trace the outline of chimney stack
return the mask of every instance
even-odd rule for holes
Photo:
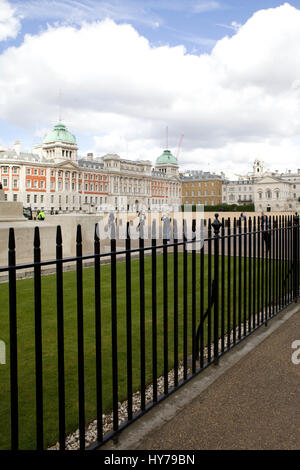
[[[16,141],[12,149],[16,152],[19,157],[20,154],[20,147],[21,145],[19,141]]]

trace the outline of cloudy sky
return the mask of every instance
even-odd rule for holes
[[[0,147],[12,146],[16,139],[21,141],[23,150],[30,150],[58,120],[60,107],[62,120],[76,136],[81,155],[92,150],[98,157],[112,151],[126,158],[142,158],[154,161],[166,146],[166,128],[168,128],[168,147],[177,155],[180,136],[184,134],[179,160],[181,167],[242,174],[250,170],[253,160],[258,157],[264,159],[266,167],[282,170],[300,168],[300,0],[285,3],[274,0],[0,0]]]

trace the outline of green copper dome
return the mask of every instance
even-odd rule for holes
[[[156,163],[157,164],[164,164],[169,163],[178,165],[178,162],[175,156],[173,155],[172,154],[170,150],[164,150],[163,154],[157,158]]]
[[[76,145],[76,139],[74,135],[69,132],[64,124],[60,123],[56,125],[55,125],[53,130],[49,131],[46,135],[43,141],[43,144],[45,144],[59,141]]]

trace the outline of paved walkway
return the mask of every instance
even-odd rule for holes
[[[300,308],[295,304],[269,322],[268,328],[262,327],[249,338],[223,357],[218,366],[211,366],[188,384],[127,429],[120,436],[118,444],[109,443],[103,448],[112,449],[173,450],[230,449],[300,449],[300,365],[294,365],[291,360],[292,350],[291,345],[294,340],[300,340]]]

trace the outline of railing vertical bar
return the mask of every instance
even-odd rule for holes
[[[133,400],[132,377],[132,309],[131,286],[131,251],[130,225],[127,221],[126,251],[126,329],[127,351],[127,405],[128,421],[132,420],[133,412]]]
[[[272,226],[272,219],[270,215],[269,217],[269,290],[268,295],[269,293],[268,300],[268,304],[269,318],[271,318],[272,312],[272,305],[271,307],[272,301],[272,245],[272,239],[273,235]]]
[[[215,214],[215,219],[212,225],[214,230],[214,279],[215,285],[214,300],[215,298],[214,307],[213,329],[214,337],[214,360],[217,364],[219,355],[219,233],[221,225],[221,222],[218,220],[219,214]]]
[[[285,216],[284,219],[284,261],[285,273],[284,277],[285,281],[284,298],[284,304],[286,307],[287,303],[287,281],[288,275],[287,256],[287,234],[288,230],[287,225],[287,216]]]
[[[273,216],[272,219],[272,266],[272,315],[276,314],[275,313],[275,249],[276,231],[275,216]]]
[[[64,348],[64,307],[63,274],[63,265],[62,261],[63,257],[63,252],[62,239],[61,226],[57,226],[56,243],[56,287],[57,309],[57,343],[58,365],[58,388],[59,410],[59,449],[64,452],[65,448],[65,425],[66,427],[65,418],[65,371]]]
[[[278,297],[278,284],[279,278],[278,274],[279,264],[278,260],[279,256],[279,249],[278,245],[279,235],[278,230],[279,232],[279,227],[278,222],[279,224],[278,216],[276,216],[276,229],[275,234],[276,252],[275,250],[276,256],[276,271],[275,290],[275,296],[276,314],[279,310],[278,305],[279,300]]]
[[[36,434],[37,450],[43,450],[43,371],[42,340],[42,316],[41,293],[41,268],[40,264],[41,259],[40,240],[39,227],[35,227],[34,236],[34,287],[35,309],[35,361],[36,383]]]
[[[112,374],[113,396],[113,430],[116,431],[118,430],[118,352],[117,329],[117,284],[116,261],[116,230],[114,222],[111,226],[111,321],[112,343]]]
[[[15,267],[16,263],[15,240],[14,229],[10,227],[9,232],[8,257],[9,275],[9,307],[10,329],[10,389],[11,411],[11,450],[18,450],[19,444],[19,422],[18,389],[18,364],[17,341],[17,316],[16,293],[16,272]]]
[[[78,395],[79,417],[79,436],[80,450],[85,450],[85,397],[84,374],[84,334],[83,311],[83,283],[82,260],[82,239],[81,226],[77,225],[76,248],[76,254],[77,258],[76,265],[77,287],[77,330],[78,352]]]
[[[144,261],[144,231],[142,223],[140,223],[139,250],[139,264],[140,294],[140,362],[141,368],[140,372],[141,388],[141,410],[144,411],[146,406],[146,364],[145,341],[145,283],[144,278],[145,274]]]
[[[178,244],[177,246],[178,240],[178,231],[177,222],[175,219],[173,222],[173,240],[174,244],[173,253],[173,265],[174,275],[173,279],[174,283],[173,285],[174,295],[174,386],[176,387],[178,384],[178,365],[179,367],[178,360]]]
[[[183,376],[185,381],[187,378],[187,331],[188,317],[187,319],[188,311],[188,306],[187,289],[188,285],[187,278],[188,260],[187,256],[186,235],[186,221],[184,218],[183,223],[183,238],[184,242],[183,247]]]
[[[237,255],[237,232],[236,219],[234,216],[233,233],[233,344],[237,343],[236,342],[236,317],[237,303],[236,299],[237,277],[237,265],[236,261]]]
[[[211,220],[209,217],[208,224],[208,309],[207,332],[207,338],[208,358],[208,362],[212,361],[211,360],[211,306],[210,301],[212,297],[212,242],[212,237]]]
[[[238,280],[238,338],[240,341],[241,337],[241,333],[242,313],[242,223],[241,218],[239,218],[238,223],[238,271],[239,275]]]
[[[196,314],[196,245],[194,242],[192,245],[192,373],[194,374],[196,371]],[[193,219],[192,224],[192,237],[196,238],[196,219]]]
[[[243,285],[243,308],[244,312],[243,317],[243,335],[245,336],[247,332],[247,294],[249,295],[248,289],[247,288],[247,265],[250,265],[250,257],[248,260],[247,253],[247,221],[245,217],[244,222],[244,241],[243,266],[244,270],[243,277],[244,284]],[[251,268],[249,267],[248,267],[249,270]]]
[[[286,280],[287,288],[287,305],[289,304],[290,300],[290,241],[291,243],[290,236],[290,216],[287,216],[287,258],[286,262],[287,266],[287,276]]]
[[[152,251],[151,249],[152,257],[152,370],[153,392],[153,402],[157,402],[157,276],[156,243],[156,223],[155,219],[152,223]]]
[[[252,305],[253,311],[253,318],[252,320],[253,330],[256,326],[256,312],[257,314],[256,305],[257,290],[256,287],[256,277],[257,269],[256,262],[257,242],[257,235],[256,230],[257,232],[256,220],[256,216],[254,216],[253,221],[253,238],[252,236],[253,244],[253,281],[252,286],[253,286],[252,290],[253,294],[253,303],[252,301],[253,307]]]
[[[168,240],[165,233],[166,229],[165,225],[168,222],[164,222],[163,231],[164,232],[163,237],[163,298],[163,338],[164,360],[164,395],[168,394],[168,245],[167,247]]]
[[[295,280],[294,299],[296,303],[298,301],[299,291],[299,216],[297,212],[294,218],[294,226],[295,224],[294,234],[295,242],[294,240],[295,246],[294,260]]]
[[[227,250],[227,346],[228,350],[230,348],[231,338],[231,283],[231,246],[232,242],[231,233],[231,219],[232,218],[228,217],[228,229]]]
[[[258,216],[257,229],[257,326],[260,325],[260,320],[261,314],[260,316],[261,310],[261,303],[260,305],[261,297],[260,293],[261,291],[261,286],[260,282],[261,276],[261,252],[260,248],[261,244],[261,220],[260,216]]]
[[[225,224],[224,217],[222,218],[221,235],[221,351],[224,352],[225,348]]]
[[[248,230],[248,281],[248,331],[251,332],[252,318],[252,263],[253,259],[252,254],[252,219],[253,218],[249,217]]]
[[[203,323],[204,313],[204,243],[203,241],[203,245],[200,251],[200,322],[201,326],[200,335],[200,368],[202,369],[204,365],[204,327]]]
[[[282,261],[283,263],[282,256],[282,218],[280,214],[279,219],[279,297],[278,301],[279,305],[279,310],[281,310],[283,304],[282,301],[282,292],[283,294],[282,287],[282,268],[283,270]]]
[[[262,216],[261,225],[262,223],[262,227],[261,233],[262,237],[261,244],[261,313],[262,319],[261,317],[262,324],[264,321],[264,309],[265,295],[264,297],[265,289],[265,279],[264,254],[265,242],[264,238],[265,224],[265,216]]]
[[[102,417],[103,409],[102,380],[102,345],[101,332],[102,328],[101,317],[101,282],[100,259],[100,241],[98,232],[99,228],[98,224],[95,225],[94,242],[94,252],[95,256],[94,261],[94,277],[95,299],[95,333],[96,355],[96,393],[97,415],[97,439],[100,443],[103,439],[103,421]]]
[[[269,238],[270,234],[269,227],[269,219],[267,215],[265,218],[265,287],[264,285],[265,291],[265,325],[267,325],[268,321],[268,308],[269,288]]]
[[[289,216],[289,243],[288,247],[289,251],[289,303],[292,302],[293,298],[293,286],[292,267],[292,260],[293,254],[292,250],[293,246],[293,228],[292,216]]]

